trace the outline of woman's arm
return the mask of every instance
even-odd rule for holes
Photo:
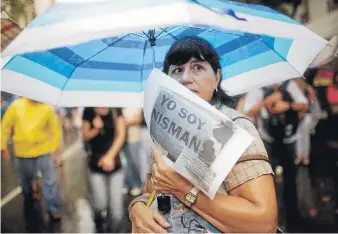
[[[98,163],[98,167],[102,167],[103,170],[108,171],[112,171],[115,167],[115,158],[118,154],[118,153],[121,149],[122,148],[125,141],[126,134],[126,130],[124,118],[121,116],[115,117],[114,115],[114,119],[115,133],[114,138],[112,144],[110,148],[107,152],[100,160]]]
[[[294,102],[290,103],[290,108],[297,112],[306,112],[309,106],[308,105],[308,101],[305,95],[304,94],[303,90],[301,90],[295,81],[290,81],[287,87],[287,90],[291,96]]]
[[[260,113],[260,112],[263,107],[267,107],[269,109],[273,104],[274,103],[280,100],[282,100],[282,94],[279,92],[275,92],[267,97],[264,98],[264,94],[263,90],[259,89],[261,90],[256,90],[248,93],[246,96],[243,110],[244,114],[248,117],[257,117]]]
[[[85,120],[83,120],[82,123],[81,132],[82,130],[82,136],[85,141],[89,141],[90,140],[96,136],[97,136],[100,131],[100,129],[98,128],[91,128],[91,125],[89,121]]]
[[[276,232],[278,218],[276,197],[273,180],[271,175],[263,175],[263,176],[250,180],[243,184],[231,190],[228,195],[217,194],[213,201],[201,192],[198,194],[196,202],[191,208],[221,231],[224,232]],[[151,222],[152,218],[146,221],[137,219],[141,214],[149,208],[142,201],[136,204],[130,208],[130,217],[134,226],[143,225],[147,226],[147,222]],[[185,199],[185,195],[190,189],[192,187],[190,183],[186,183],[186,186],[179,186],[184,189],[174,194],[182,203]],[[148,179],[145,188],[145,193],[151,193],[153,189],[150,179]],[[176,174],[175,176],[175,182],[179,183]],[[162,223],[161,227],[166,227]]]
[[[125,141],[126,135],[126,128],[124,119],[122,116],[118,116],[114,118],[115,128],[115,135],[114,139],[110,148],[106,154],[106,156],[113,158],[117,157],[116,156],[123,146]]]
[[[220,230],[224,232],[271,232],[276,230],[277,222],[277,204],[274,185],[272,176],[266,174],[246,182],[230,191],[230,196],[217,194],[215,198],[211,200],[201,192],[197,195],[197,201],[191,208]],[[153,174],[151,179],[154,190],[158,192],[172,194],[183,202],[185,200],[185,196],[192,187],[191,183],[167,166],[164,162],[159,152],[153,151],[153,155],[156,163],[153,166],[152,172]]]
[[[217,194],[214,200],[210,200],[206,195],[201,192],[198,194],[196,202],[191,208],[221,231],[233,233],[238,232],[262,232],[266,233],[275,232],[277,228],[278,213],[277,212],[277,205],[273,179],[271,175],[264,175],[249,181],[230,191],[229,195]],[[185,198],[185,193],[176,194],[176,197],[183,202]],[[187,194],[189,189],[185,190]]]
[[[264,106],[264,102],[261,102],[257,104],[247,111],[244,112],[245,116],[253,118],[258,116],[261,110]]]
[[[139,125],[141,124],[143,119],[142,112],[143,111],[139,111],[139,112],[133,114],[133,116],[128,119],[126,119],[126,125],[128,126]]]

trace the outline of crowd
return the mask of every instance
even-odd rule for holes
[[[15,156],[13,160],[19,173],[23,192],[25,213],[29,214],[29,210],[33,209],[34,203],[32,199],[41,198],[40,177],[47,211],[51,221],[59,221],[61,217],[55,167],[62,165],[61,154],[65,144],[72,144],[79,136],[83,141],[84,150],[88,159],[88,184],[93,200],[94,219],[98,231],[102,232],[108,229],[107,224],[112,223],[111,227],[117,226],[122,219],[124,210],[123,195],[137,196],[141,194],[144,184],[147,167],[147,161],[151,151],[151,139],[143,117],[142,109],[134,108],[94,108],[90,107],[82,108],[54,108],[46,104],[23,97],[2,94],[1,111],[2,115],[1,124],[1,152],[3,160],[11,160],[11,155]],[[29,230],[30,216],[27,214],[27,230]]]
[[[244,117],[235,122],[255,136],[254,145],[247,150],[244,156],[260,154],[269,158],[270,164],[265,160],[251,160],[238,163],[230,173],[220,191],[221,196],[215,198],[215,204],[208,200],[201,194],[194,194],[198,199],[187,204],[184,196],[180,197],[182,187],[193,193],[189,184],[175,174],[167,172],[165,179],[175,181],[170,190],[176,196],[178,204],[182,202],[192,209],[186,213],[196,219],[196,214],[208,221],[208,228],[202,224],[204,230],[212,227],[222,231],[252,231],[253,225],[258,223],[258,231],[267,232],[275,230],[274,201],[274,187],[271,183],[273,173],[283,175],[284,183],[283,195],[289,231],[300,223],[301,217],[298,206],[296,178],[298,166],[309,166],[313,157],[311,143],[316,134],[320,148],[326,149],[327,156],[332,162],[331,175],[335,182],[336,194],[338,185],[337,169],[338,161],[338,111],[338,79],[337,72],[326,70],[308,71],[306,79],[300,78],[276,84],[252,91],[238,98],[236,105],[218,87],[220,78],[218,58],[213,49],[202,40],[188,38],[177,41],[167,56],[164,72],[171,76],[179,77],[184,85],[190,89],[198,90],[198,95],[211,103],[215,98],[220,101],[219,110],[230,116],[238,115]],[[59,201],[57,195],[57,183],[54,166],[62,164],[60,155],[65,141],[73,141],[73,139],[64,139],[61,135],[72,131],[79,132],[82,139],[87,157],[88,182],[93,200],[94,221],[98,232],[113,231],[120,225],[124,212],[123,195],[129,194],[136,198],[130,206],[130,216],[134,231],[163,231],[163,227],[170,228],[157,214],[149,214],[144,204],[147,200],[152,187],[157,187],[160,193],[170,182],[158,182],[163,175],[155,176],[161,163],[155,155],[155,163],[150,160],[152,141],[144,119],[142,109],[90,107],[82,108],[53,108],[49,105],[24,98],[14,97],[2,102],[1,111],[2,119],[1,134],[2,140],[1,149],[3,159],[7,159],[14,153],[16,166],[20,175],[23,192],[25,209],[30,209],[36,186],[37,171],[41,172],[46,209],[53,221],[61,218]],[[250,196],[250,188],[256,193],[269,192],[260,198]],[[309,215],[314,217],[318,214],[315,207],[309,207]],[[215,213],[220,216],[212,216],[205,210],[209,207]],[[176,56],[186,56],[186,61],[179,61]],[[13,143],[14,151],[10,153],[8,143]],[[240,178],[242,172],[248,173],[246,178]],[[260,217],[259,221],[253,217],[253,213]],[[149,163],[153,171],[148,173]],[[262,206],[252,205],[253,201]],[[230,202],[228,197],[236,198]],[[241,221],[247,221],[245,227]],[[338,206],[335,211],[338,217]],[[267,212],[265,206],[270,206]],[[253,186],[251,180],[256,181]]]

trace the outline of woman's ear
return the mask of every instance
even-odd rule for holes
[[[216,85],[215,90],[217,88],[219,83],[221,79],[221,69],[218,69],[216,75]]]

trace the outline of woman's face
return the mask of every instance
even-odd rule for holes
[[[98,115],[105,116],[108,114],[109,110],[109,108],[105,107],[97,107],[96,106],[95,111]]]
[[[170,65],[168,72],[168,75],[202,98],[207,101],[211,101],[214,92],[220,80],[220,70],[218,70],[216,74],[209,63],[205,61],[199,61],[195,58],[191,58],[187,63],[180,65]]]

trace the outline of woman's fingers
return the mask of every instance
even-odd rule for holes
[[[167,232],[165,228],[160,225],[156,220],[155,222],[155,218],[151,218],[150,220],[144,220],[144,221],[137,224],[133,228],[133,232],[138,233],[165,233]]]
[[[148,227],[145,228],[152,230],[150,231],[153,233],[167,233],[167,230],[160,225],[156,222],[153,219],[149,224],[148,222]]]
[[[157,177],[159,173],[157,164],[155,162],[152,167],[152,177],[156,178]]]
[[[132,228],[132,233],[156,233],[151,230],[152,229],[147,228],[143,227],[145,228]]]
[[[166,166],[166,165],[163,159],[160,151],[155,147],[153,147],[152,152],[152,154],[156,164],[157,164],[160,169],[165,168]]]
[[[163,233],[168,232],[164,229],[168,227],[164,218],[160,216],[157,212],[153,211],[151,208],[146,206],[142,203],[136,203],[132,208],[130,211],[129,216],[132,223],[132,231],[136,233]]]
[[[164,228],[168,228],[169,226],[169,225],[164,217],[159,214],[158,212],[154,211],[153,212],[153,216],[155,221]]]

